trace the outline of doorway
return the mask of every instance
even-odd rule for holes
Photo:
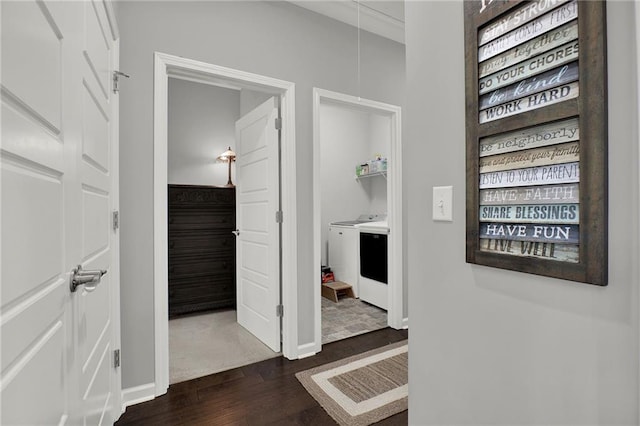
[[[278,341],[271,348],[251,333],[256,333],[239,313],[246,304],[245,300],[237,301],[236,290],[236,244],[244,234],[235,236],[236,229],[243,227],[236,221],[237,203],[242,200],[240,189],[246,191],[248,175],[240,183],[238,171],[247,169],[241,167],[247,155],[239,156],[236,166],[220,156],[229,150],[238,151],[242,148],[236,139],[237,122],[267,100],[274,100],[270,94],[201,83],[169,77],[168,138],[168,209],[169,277],[168,281],[169,301],[169,348],[170,384],[192,379],[242,366],[278,356],[280,352],[279,325],[276,331]],[[276,191],[271,198],[278,200]]]
[[[295,87],[292,83],[161,53],[155,53],[154,104],[154,253],[155,292],[154,296],[155,312],[155,371],[156,375],[155,390],[156,396],[165,393],[169,385],[168,298],[168,245],[167,230],[168,210],[167,178],[168,135],[167,122],[169,77],[241,90],[246,89],[279,97],[281,112],[281,168],[279,178],[282,182],[280,194],[281,210],[286,218],[282,223],[280,256],[274,256],[268,261],[281,263],[282,274],[280,278],[282,293],[279,306],[273,306],[272,312],[285,310],[288,314],[282,318],[282,354],[288,358],[297,358],[297,315],[296,306],[297,294],[295,283],[297,279],[295,185],[295,128],[294,113]]]
[[[351,288],[344,292],[347,296],[347,303],[354,303],[354,299],[367,300],[367,304],[387,313],[383,325],[398,329],[403,328],[403,296],[404,288],[402,268],[402,171],[400,107],[381,103],[325,90],[314,88],[313,118],[314,117],[314,226],[315,291],[315,352],[320,351],[323,342],[322,311],[326,286],[322,284],[323,271],[331,273],[331,264],[339,261],[339,276],[329,277],[341,287],[348,284]],[[336,126],[327,126],[327,116],[334,116],[338,120],[364,121],[371,129],[367,135],[349,135],[341,145],[332,148],[331,153],[323,152],[321,145],[324,136],[324,141],[338,138],[341,134],[327,136],[327,131],[336,131]],[[381,256],[387,259],[384,274],[387,278],[386,283],[381,279],[360,278],[362,260],[360,254],[361,240],[367,244],[365,251],[378,246],[380,252],[375,257]],[[348,217],[338,217],[325,206],[333,204],[326,199],[334,196],[323,188],[323,170],[330,170],[333,177],[340,172],[344,177],[344,185],[334,182],[324,186],[335,188],[345,186],[355,188],[350,194],[335,193],[335,203],[342,207],[337,211]],[[347,143],[359,139],[365,140],[366,148],[351,148]],[[348,124],[343,127],[345,132],[352,132],[359,124]],[[369,142],[381,136],[386,146]],[[367,245],[368,236],[382,244]],[[371,171],[358,170],[357,166],[365,167],[366,160]],[[331,340],[324,329],[324,340]],[[336,238],[344,238],[342,243],[336,243]],[[348,283],[343,283],[342,277],[347,277]],[[339,160],[344,156],[350,159]]]

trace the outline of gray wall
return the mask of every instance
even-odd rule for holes
[[[215,159],[230,146],[235,150],[235,122],[240,118],[240,91],[170,78],[169,83],[168,100],[168,184],[186,184],[224,186],[228,180],[228,164]],[[235,166],[232,165],[232,181],[235,182]]]
[[[406,121],[408,125],[404,152],[408,207],[408,271],[411,319],[409,424],[418,425],[512,425],[516,424],[603,425],[638,424],[638,333],[638,238],[638,147],[636,94],[634,9],[632,2],[608,2],[609,118],[609,207],[609,286],[603,288],[465,263],[465,119],[463,13],[462,1],[454,2],[406,2],[407,84]],[[432,186],[454,185],[454,223],[438,223],[430,221]]]
[[[265,93],[253,91],[252,90],[242,89],[240,93],[240,115],[243,116],[266,101],[274,95]]]
[[[298,253],[299,313],[309,312],[309,319],[299,324],[299,344],[313,342],[313,297],[312,150],[312,88],[317,87],[402,106],[405,92],[404,46],[365,32],[361,36],[361,92],[357,94],[357,29],[289,4],[278,2],[185,2],[154,2],[120,1],[117,10],[121,36],[121,69],[132,76],[122,84],[120,109],[121,250],[121,269],[123,388],[154,382],[153,254],[153,52],[158,51],[294,82],[296,86],[296,106]]]
[[[366,154],[366,159],[373,159],[376,154],[388,159],[391,151],[391,120],[389,116],[384,116],[376,114],[370,114],[370,133],[369,131],[370,144],[369,150]],[[370,206],[370,211],[376,213],[388,213],[388,208],[387,179],[382,177],[370,179],[364,185],[369,185]]]

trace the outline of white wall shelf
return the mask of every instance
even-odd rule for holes
[[[379,171],[377,172],[369,173],[358,176],[355,177],[356,180],[360,180],[364,178],[368,178],[378,176],[383,176],[386,180],[387,176],[387,171]]]

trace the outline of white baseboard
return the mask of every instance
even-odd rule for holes
[[[122,390],[122,398],[123,412],[127,407],[144,402],[151,400],[155,398],[155,383],[150,383],[142,385],[133,387]]]
[[[313,356],[317,353],[316,349],[316,345],[315,342],[312,342],[307,344],[301,345],[298,348],[298,358],[296,359],[301,359]]]
[[[402,323],[402,328],[404,329],[408,329],[408,316],[407,318],[403,318]]]

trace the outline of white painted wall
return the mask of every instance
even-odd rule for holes
[[[387,213],[387,196],[386,180],[381,176],[355,180],[355,167],[371,159],[376,152],[388,155],[390,148],[390,118],[330,103],[321,103],[319,114],[321,165],[321,238],[322,244],[321,259],[323,265],[327,265],[328,235],[328,225],[333,222],[357,219],[359,215],[367,213]]]
[[[235,123],[240,117],[240,91],[182,80],[169,78],[168,137],[168,184],[185,184],[223,186],[228,182],[228,164],[215,160],[230,146],[235,150]],[[235,165],[232,165],[232,181],[235,182]]]
[[[384,157],[388,158],[391,150],[391,121],[390,117],[376,114],[370,114],[370,128],[369,135],[371,147],[367,153],[367,159],[372,158],[374,154],[379,153]],[[376,177],[371,179],[367,179],[369,187],[370,203],[370,211],[376,213],[387,213],[387,180],[383,177]]]
[[[252,90],[242,89],[240,92],[240,112],[241,116],[243,116],[257,107],[269,99],[273,95],[265,93],[253,91]]]
[[[409,378],[409,424],[419,425],[638,425],[638,390],[639,338],[638,315],[639,255],[638,117],[634,11],[632,2],[607,2],[609,111],[609,286],[604,288],[465,263],[465,117],[463,1],[450,2],[406,2],[407,56],[407,101],[405,110],[408,127],[404,145],[405,178],[408,204],[408,269],[411,321]],[[454,223],[435,223],[430,220],[432,186],[454,185]]]
[[[361,33],[361,90],[358,94],[356,29],[285,2],[241,1],[190,2],[174,1],[143,2],[124,0],[118,2],[117,15],[121,36],[121,69],[131,75],[120,92],[121,247],[123,387],[128,388],[154,382],[153,253],[153,52],[158,51],[293,82],[296,86],[296,131],[298,226],[298,312],[309,315],[298,324],[300,346],[314,341],[314,323],[313,249],[312,120],[312,88],[316,87],[401,106],[404,102],[405,61],[404,46],[366,32]]]

